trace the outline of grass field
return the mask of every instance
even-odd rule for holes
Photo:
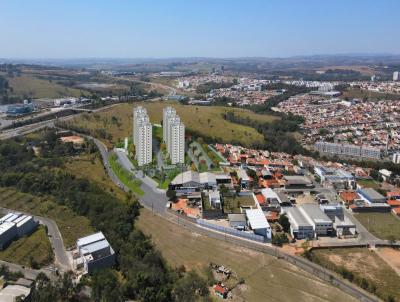
[[[140,102],[133,106],[143,106],[147,108],[151,122],[161,124],[163,108],[170,105],[175,108],[187,128],[196,132],[200,135],[213,137],[222,142],[237,142],[245,145],[249,145],[254,142],[260,142],[264,140],[263,136],[253,128],[232,123],[223,119],[222,114],[228,111],[234,111],[236,115],[243,116],[247,116],[254,119],[267,122],[277,118],[269,115],[261,115],[253,113],[247,110],[236,108],[197,106],[182,105],[174,102]],[[95,130],[101,128],[112,135],[112,142],[116,142],[132,135],[132,115],[133,105],[127,104],[120,104],[100,113],[92,114],[85,114],[68,121],[72,125],[85,128],[91,130],[95,136]],[[117,119],[111,117],[116,117]]]
[[[197,269],[200,273],[211,262],[226,266],[232,269],[239,277],[244,279],[248,289],[241,294],[246,301],[302,301],[313,302],[330,301],[334,302],[341,301],[352,302],[356,300],[331,285],[321,282],[312,275],[300,270],[293,266],[275,258],[267,255],[193,233],[166,221],[146,210],[142,209],[137,226],[148,235],[151,235],[157,249],[161,251],[169,264],[175,267],[183,265],[188,269]]]
[[[65,206],[59,205],[54,201],[47,198],[37,197],[28,194],[17,192],[16,190],[9,188],[0,188],[0,206],[3,207],[30,213],[32,214],[51,218],[55,221],[62,235],[65,245],[68,246],[75,244],[77,239],[94,232],[90,224],[89,220],[85,217],[76,215],[72,210]]]
[[[370,179],[363,179],[361,180],[357,180],[357,183],[362,186],[364,187],[371,188],[375,189],[375,190],[380,188],[380,187],[379,183],[374,180]]]
[[[234,196],[232,197],[224,196],[224,212],[227,213],[234,213],[238,214],[241,213],[240,207],[243,206],[255,206],[255,203],[253,198],[252,195],[245,195],[243,196]]]
[[[327,249],[313,250],[312,252],[317,258],[319,263],[333,270],[343,267],[354,274],[354,282],[363,278],[367,280],[364,284],[369,284],[369,287],[375,287],[377,295],[384,299],[387,299],[389,295],[393,296],[396,300],[400,299],[400,289],[398,285],[400,284],[400,276],[384,261],[373,251],[363,248],[349,248],[345,249]]]
[[[110,157],[110,166],[120,181],[126,186],[133,192],[140,196],[144,195],[144,191],[140,188],[141,184],[141,181],[137,179],[133,180],[132,179],[132,174],[127,171],[118,163],[117,157],[115,154]]]
[[[357,213],[355,215],[356,219],[360,221],[368,230],[370,232],[377,237],[381,239],[391,240],[392,239],[396,240],[400,240],[400,219],[396,218],[393,214],[389,213]]]
[[[40,79],[33,76],[21,75],[23,76],[17,77],[9,78],[9,84],[13,89],[13,94],[21,97],[26,96],[34,98],[55,98],[67,96],[79,97],[81,94],[81,92],[86,92],[78,89],[70,88],[66,87],[56,83],[45,80]]]
[[[111,181],[105,171],[103,165],[101,161],[97,155],[89,155],[85,154],[80,156],[70,157],[65,163],[65,167],[68,172],[80,178],[86,179],[98,185],[103,189],[111,193],[121,200],[125,200],[126,194]]]
[[[4,250],[0,251],[0,259],[5,261],[27,266],[29,267],[38,268],[51,264],[54,258],[53,251],[45,230],[44,226],[39,226],[38,229],[28,236],[17,239],[19,240],[14,241]]]

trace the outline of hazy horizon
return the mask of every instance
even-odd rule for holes
[[[21,59],[148,59],[203,58],[231,59],[236,58],[283,58],[324,55],[349,55],[356,54],[369,55],[400,55],[400,40],[394,38],[400,35],[397,13],[400,9],[400,1],[386,0],[378,2],[370,0],[357,0],[351,1],[339,0],[329,3],[312,0],[299,2],[295,0],[269,1],[254,0],[246,2],[222,0],[218,2],[207,0],[201,2],[177,0],[165,1],[158,0],[147,3],[143,1],[60,1],[40,0],[32,2],[17,0],[0,3],[0,8],[3,13],[0,22],[0,34],[2,38],[2,46],[0,50],[0,58]]]

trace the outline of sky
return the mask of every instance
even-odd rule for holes
[[[400,54],[400,24],[399,20],[400,0],[231,0],[88,0],[0,0],[0,57],[5,58],[159,58],[178,57],[284,57],[302,55],[363,53],[368,54],[380,53]]]

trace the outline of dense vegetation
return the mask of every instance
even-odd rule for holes
[[[282,115],[280,121],[271,123],[267,122],[263,123],[253,120],[247,117],[241,117],[237,115],[232,111],[223,114],[223,118],[231,122],[248,126],[255,128],[260,133],[264,135],[265,141],[262,143],[254,142],[252,147],[259,149],[264,149],[275,152],[285,152],[291,154],[309,154],[308,150],[304,149],[291,133],[296,131],[299,129],[299,125],[302,121],[302,118],[294,115]]]
[[[51,196],[59,203],[68,207],[80,215],[88,217],[95,229],[103,232],[113,247],[117,255],[117,269],[122,275],[117,275],[115,270],[106,270],[98,273],[89,280],[94,292],[94,300],[99,301],[123,301],[127,299],[134,299],[140,301],[186,301],[179,298],[179,293],[189,289],[192,299],[207,297],[208,291],[202,282],[198,282],[199,277],[194,273],[172,270],[167,266],[159,252],[154,249],[149,239],[139,230],[135,228],[135,222],[139,214],[140,205],[129,193],[124,201],[119,200],[114,196],[101,188],[85,179],[77,178],[63,170],[63,158],[76,152],[70,144],[61,144],[54,131],[49,131],[39,140],[28,143],[23,139],[10,140],[0,143],[0,185],[14,187],[21,191],[43,196]],[[33,301],[74,301],[75,294],[74,287],[64,295],[60,294],[68,281],[51,284],[43,278],[33,297]],[[29,146],[33,144],[42,149],[41,156],[37,158]],[[89,143],[88,152],[97,152],[93,145]],[[191,287],[183,289],[187,282],[193,283]]]

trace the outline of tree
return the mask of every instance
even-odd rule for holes
[[[168,189],[166,193],[167,196],[170,201],[175,202],[177,199],[176,191],[171,189]]]
[[[279,234],[274,234],[272,238],[272,244],[274,245],[281,246],[285,243],[287,243],[290,241],[285,233],[277,233]]]
[[[288,218],[286,214],[282,214],[282,216],[281,214],[278,220],[279,223],[282,227],[283,229],[287,234],[290,230],[290,223]]]
[[[198,301],[202,297],[208,297],[209,294],[207,282],[202,278],[194,271],[191,271],[182,278],[177,281],[173,290],[175,300],[182,302],[193,302]]]

